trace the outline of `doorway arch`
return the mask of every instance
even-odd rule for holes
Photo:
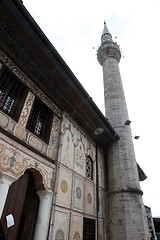
[[[34,233],[37,215],[39,203],[39,197],[37,193],[37,190],[41,190],[45,189],[43,185],[43,180],[41,175],[37,170],[30,168],[32,169],[27,169],[23,175],[9,187],[9,189],[5,204],[2,215],[1,221],[4,232],[5,238],[8,240],[30,240],[34,239]],[[12,214],[14,219],[14,225],[8,228],[7,229],[7,224],[6,217],[10,214]]]

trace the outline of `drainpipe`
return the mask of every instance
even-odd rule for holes
[[[98,148],[96,143],[96,211],[97,223],[96,227],[97,225],[97,240],[100,240],[100,233],[99,218],[99,175],[98,171],[99,167],[98,160]]]

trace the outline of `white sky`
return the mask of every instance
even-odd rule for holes
[[[100,39],[103,29],[103,23],[106,19],[107,26],[113,38],[117,35],[117,43],[120,44],[124,56],[121,60],[120,65],[121,74],[131,123],[131,126],[133,135],[140,135],[139,140],[134,140],[135,151],[137,161],[148,177],[144,182],[141,182],[141,187],[144,192],[144,203],[151,208],[153,216],[160,216],[160,139],[160,107],[159,109],[160,97],[159,84],[160,76],[160,0],[78,0],[61,0],[57,1],[49,0],[23,0],[23,3],[70,68],[104,114],[103,85],[102,69],[97,61],[96,56],[96,51],[100,45]]]

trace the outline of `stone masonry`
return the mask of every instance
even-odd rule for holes
[[[115,142],[110,145],[108,156],[108,194],[109,202],[108,225],[108,240],[145,240],[149,239],[146,224],[145,213],[142,198],[143,193],[140,188],[137,167],[134,151],[131,130],[129,125],[125,125],[125,122],[129,119],[120,73],[118,64],[120,60],[121,56],[120,50],[118,45],[112,41],[112,37],[104,23],[104,30],[101,39],[101,45],[98,51],[98,60],[103,68],[104,89],[105,105],[105,115],[116,130],[120,138]]]

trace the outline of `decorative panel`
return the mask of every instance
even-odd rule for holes
[[[95,147],[92,141],[89,139],[87,137],[82,131],[70,117],[66,114],[64,114],[63,117],[61,133],[62,134],[61,139],[61,148],[62,148],[61,152],[61,156],[59,157],[59,161],[60,161],[67,166],[72,169],[76,172],[85,177],[85,162],[86,156],[90,156],[92,159],[94,163],[95,159]]]
[[[34,135],[30,133],[28,136],[28,141],[29,145],[30,145],[36,149],[37,150],[41,152],[43,147],[43,143],[39,138]]]
[[[33,103],[35,97],[33,93],[30,92],[29,91],[25,102],[21,113],[20,115],[19,122],[18,120],[19,124],[20,124],[24,127],[26,126],[29,116]]]
[[[104,172],[106,172],[104,164],[104,158],[102,153],[100,152],[102,151],[98,151],[98,155],[99,165],[99,177],[100,175],[99,180],[99,186],[104,187],[105,186],[104,181]]]
[[[68,129],[67,128],[65,132],[64,132],[62,144],[61,161],[64,164],[70,168],[73,169],[73,165],[74,153],[74,147],[73,136],[70,130]]]
[[[2,112],[0,110],[0,126],[4,128],[6,128],[9,122],[9,117]]]
[[[68,239],[75,240],[82,240],[83,238],[83,216],[73,213],[72,212],[71,218],[70,233],[70,238]]]
[[[74,168],[75,172],[76,172],[82,175],[83,176],[85,176],[85,160],[86,158],[84,146],[81,140],[79,140],[75,150]]]
[[[55,166],[47,161],[36,154],[33,153],[16,142],[6,137],[2,134],[0,132],[0,169],[6,173],[17,178],[24,174],[25,170],[31,168],[35,169],[40,172],[41,176],[42,175],[44,187],[47,189],[54,190],[52,189],[53,187]]]
[[[56,204],[70,208],[71,199],[71,195],[72,179],[72,174],[70,170],[61,166],[58,171],[59,171],[58,176],[58,184],[56,200]]]
[[[52,240],[68,240],[69,223],[70,215],[69,213],[60,211],[58,210],[55,211],[54,226],[53,236]]]
[[[95,196],[94,187],[92,183],[86,180],[85,181],[85,198],[84,202],[85,206],[85,213],[92,215],[96,214],[95,213],[95,200],[96,200],[94,196]]]
[[[94,144],[85,136],[83,136],[82,139],[83,143],[85,147],[85,154],[91,157],[94,162],[95,160],[95,144]]]
[[[74,176],[74,181],[73,194],[72,192],[73,198],[73,208],[77,209],[78,210],[83,211],[84,209],[84,179],[80,177],[76,176]]]
[[[51,132],[50,137],[49,143],[49,147],[53,149],[54,152],[57,148],[58,150],[59,136],[61,122],[59,118],[55,115],[54,114],[53,120]]]

